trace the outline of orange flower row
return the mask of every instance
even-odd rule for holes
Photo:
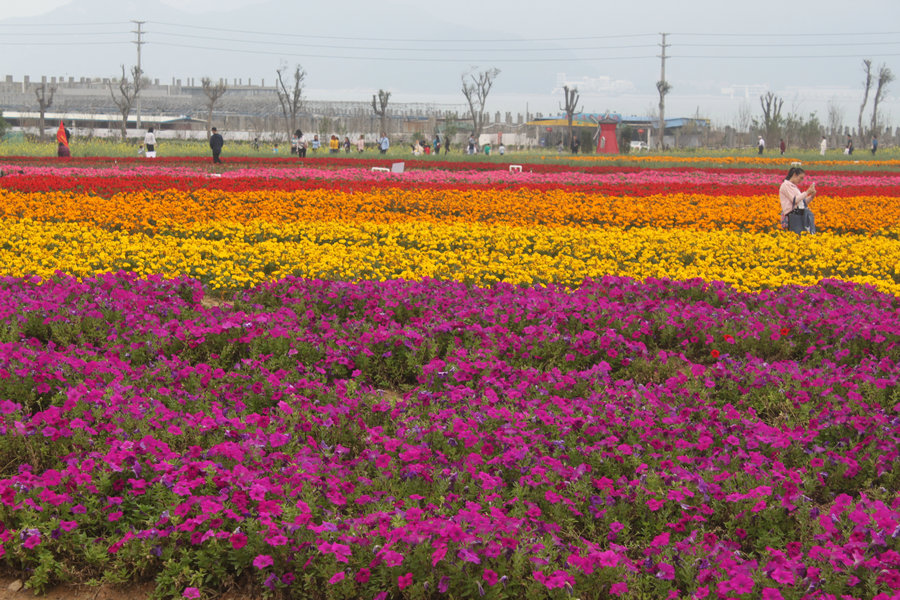
[[[771,230],[779,220],[778,196],[717,196],[698,194],[664,194],[641,197],[617,197],[560,190],[408,190],[388,188],[366,192],[343,192],[320,189],[293,191],[229,192],[210,190],[123,193],[107,198],[68,192],[30,194],[0,189],[0,218],[24,218],[48,222],[81,222],[111,230],[152,233],[167,230],[173,226],[222,222],[248,223],[259,221],[276,224],[298,222],[390,223],[422,222],[441,223],[477,223],[518,226],[651,227],[706,230],[723,229],[757,232]],[[900,203],[895,198],[880,196],[833,198],[825,196],[814,201],[818,228],[835,232],[870,233],[900,229]]]

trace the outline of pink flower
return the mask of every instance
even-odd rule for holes
[[[783,597],[779,590],[775,588],[768,587],[763,589],[762,594],[762,600],[783,600]]]
[[[269,555],[257,555],[253,561],[253,565],[258,569],[263,569],[270,566],[274,563],[273,558]]]
[[[109,522],[115,522],[119,520],[123,515],[124,514],[120,511],[116,511],[111,513],[107,516]]]
[[[183,597],[186,598],[195,599],[200,598],[200,592],[198,588],[194,587],[187,587],[183,592]]]
[[[486,583],[490,586],[496,585],[498,581],[498,577],[497,573],[492,570],[488,569],[484,569],[483,578]]]
[[[230,541],[233,549],[237,550],[242,548],[246,545],[248,538],[244,533],[240,532],[236,532],[230,536]]]
[[[432,554],[432,565],[434,566],[440,561],[444,558],[447,552],[447,547],[443,546],[435,550]]]
[[[779,583],[783,585],[793,585],[795,582],[795,578],[794,573],[780,566],[775,568],[771,575],[772,579]]]
[[[616,596],[620,596],[625,594],[628,592],[628,588],[627,583],[623,582],[619,582],[612,585],[610,589],[610,594]]]
[[[287,544],[287,539],[284,535],[278,534],[279,535],[270,536],[266,538],[267,544],[271,546],[282,546]]]
[[[22,545],[27,549],[31,549],[40,544],[41,539],[39,535],[30,535],[25,541]]]
[[[412,584],[413,578],[413,574],[410,572],[405,575],[398,576],[398,586],[401,591]]]
[[[367,568],[361,568],[357,573],[354,580],[358,583],[365,584],[370,580],[371,574],[370,570]]]
[[[659,563],[657,572],[656,576],[661,579],[668,580],[670,581],[674,579],[674,567],[666,563]]]
[[[403,555],[399,553],[392,550],[385,550],[382,554],[382,558],[388,567],[393,567],[398,566],[402,563],[404,559]]]
[[[346,575],[345,571],[341,571],[334,574],[329,580],[329,584],[333,585],[345,579]]]

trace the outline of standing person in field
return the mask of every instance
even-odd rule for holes
[[[854,146],[853,144],[852,137],[848,137],[846,146],[845,147],[845,154],[850,155],[852,155],[854,150]]]
[[[220,158],[221,152],[224,145],[224,138],[217,132],[217,128],[213,127],[211,130],[212,134],[209,140],[209,145],[212,151],[213,164],[221,164],[222,162]]]
[[[878,141],[877,136],[873,136],[871,150],[873,157],[876,153],[878,148]]]
[[[144,141],[145,153],[146,158],[156,158],[156,144],[157,144],[154,132],[154,128],[150,127],[145,135]]]
[[[781,139],[780,140],[780,154],[783,156],[785,154],[786,148],[786,144],[783,138]]]
[[[805,229],[811,234],[816,234],[814,216],[808,205],[817,193],[814,182],[805,192],[800,192],[799,186],[805,178],[805,170],[799,167],[792,167],[780,187],[779,191],[781,214],[781,225],[782,229],[788,230],[788,215],[795,209],[805,210]]]
[[[441,148],[441,139],[440,135],[436,133],[434,137],[433,144],[433,151],[435,155],[439,155]]]
[[[760,135],[758,139],[758,154],[762,155],[764,151],[765,147],[765,142],[764,138]]]
[[[58,153],[58,158],[67,158],[71,157],[71,153],[69,145],[70,134],[69,130],[65,128],[64,124],[61,120],[57,133]]]
[[[297,133],[298,142],[297,143],[297,152],[299,158],[305,158],[307,150],[307,144],[305,136],[299,128],[296,133]]]
[[[319,137],[316,133],[312,141],[312,149],[314,153],[318,153],[317,152],[320,147],[321,143],[319,139]]]
[[[381,154],[386,154],[390,146],[390,141],[386,133],[382,131],[379,141],[379,148]]]
[[[823,136],[821,141],[820,144],[820,153],[821,157],[826,155],[827,147],[827,141],[825,136]]]
[[[451,135],[445,133],[443,140],[444,151],[445,155],[449,154],[450,150],[451,142]]]
[[[364,152],[365,148],[365,139],[363,135],[360,135],[358,139],[356,144],[358,153],[360,153]]]
[[[343,143],[343,148],[344,146],[345,153],[350,153],[351,149],[351,142],[349,136],[345,136]]]

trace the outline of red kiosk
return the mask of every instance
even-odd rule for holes
[[[597,116],[598,129],[595,135],[597,145],[595,150],[599,154],[619,154],[616,130],[621,118],[620,114],[608,112]]]

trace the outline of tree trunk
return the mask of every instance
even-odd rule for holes
[[[122,116],[122,121],[121,130],[122,138],[123,142],[127,140],[127,122],[128,112],[123,111]]]

